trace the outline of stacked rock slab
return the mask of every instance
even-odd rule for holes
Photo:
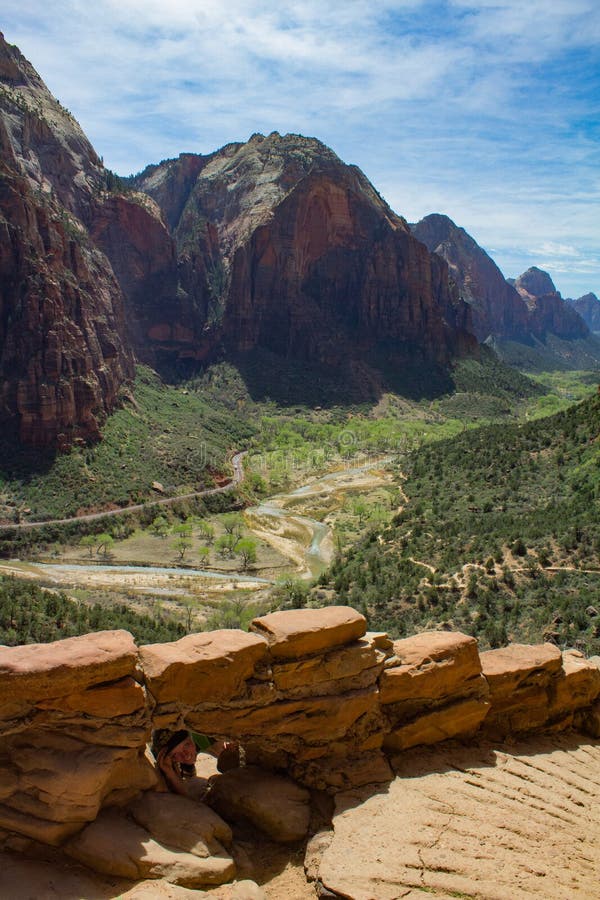
[[[51,844],[57,844],[95,819],[102,806],[125,802],[140,791],[153,786],[156,781],[155,771],[145,757],[145,745],[150,733],[150,716],[144,688],[136,679],[137,647],[128,631],[95,633],[50,644],[0,649],[0,809],[0,828]]]
[[[171,644],[142,646],[140,656],[148,690],[155,701],[154,722],[160,727],[178,727],[184,722],[194,730],[224,739],[234,736],[245,746],[248,760],[290,771],[297,779],[311,786],[338,788],[355,780],[384,780],[390,777],[389,768],[380,753],[383,722],[379,713],[377,681],[392,643],[384,636],[366,636],[365,617],[348,607],[329,607],[319,610],[297,610],[272,614],[253,621],[251,634],[227,630],[189,636]]]
[[[562,654],[554,645],[548,643],[539,645],[512,644],[505,648],[485,652],[481,654],[482,671],[489,685],[491,708],[484,724],[485,735],[497,738],[543,729],[563,730],[585,720],[584,710],[591,709],[600,692],[600,669],[590,660],[586,660],[578,651],[568,651]]]
[[[384,746],[390,750],[403,750],[416,745],[437,743],[446,739],[475,733],[489,711],[489,689],[482,672],[476,639],[459,633],[427,632],[394,643],[395,663],[383,672],[380,683],[380,700],[391,730],[385,737]]]

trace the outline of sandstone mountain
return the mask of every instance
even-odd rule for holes
[[[456,354],[475,349],[467,308],[448,283],[446,264],[413,238],[405,221],[390,209],[359,169],[344,164],[332,151],[313,138],[275,133],[265,136],[256,133],[246,144],[230,144],[206,158],[189,154],[147,168],[133,183],[156,201],[175,238],[181,267],[207,273],[208,295],[196,306],[207,342],[178,339],[168,322],[148,336],[159,347],[163,338],[179,345],[179,352],[203,357],[207,344],[222,341],[228,352],[236,354],[262,349],[284,356],[337,368],[344,359],[367,358],[370,352],[383,348],[396,360],[418,356],[432,363],[446,363]]]
[[[567,340],[585,338],[589,336],[589,329],[579,313],[561,297],[548,273],[534,266],[518,277],[514,283],[515,288],[528,305],[530,313],[530,329],[535,337],[542,338],[548,333]]]
[[[575,300],[567,300],[579,314],[592,332],[600,332],[600,300],[595,293],[590,292]]]
[[[472,308],[474,330],[480,340],[490,337],[521,342],[544,341],[548,335],[565,340],[575,340],[589,337],[589,330],[585,322],[557,291],[549,275],[536,267],[532,267],[516,279],[505,279],[500,270],[489,256],[464,229],[458,227],[446,216],[433,213],[411,227],[413,234],[426,244],[429,250],[443,257],[448,263],[451,276],[457,284],[461,296]]]
[[[90,240],[85,223],[92,213],[95,195],[101,191],[105,171],[77,123],[50,94],[41,79],[16,48],[7,44],[0,34],[0,220],[4,237],[0,246],[0,410],[3,419],[16,423],[21,440],[30,444],[68,446],[76,438],[98,438],[101,420],[115,404],[120,386],[133,374],[133,357],[124,340],[124,314],[121,292],[108,260]]]
[[[450,274],[459,288],[461,296],[472,308],[473,324],[476,335],[482,341],[491,335],[519,339],[528,333],[528,311],[527,306],[514,287],[507,282],[499,268],[491,258],[464,229],[459,227],[446,215],[430,214],[411,227],[412,233],[427,246],[430,251],[443,257],[448,263]]]

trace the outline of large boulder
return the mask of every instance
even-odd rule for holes
[[[172,883],[190,887],[225,883],[235,876],[235,864],[230,856],[226,853],[204,857],[191,852],[168,848],[157,842],[148,831],[115,810],[104,810],[96,820],[65,845],[66,853],[99,873],[135,880],[149,878],[163,878]]]
[[[140,662],[144,672],[147,688],[159,705],[173,703],[193,706],[205,702],[214,703],[233,699],[244,693],[246,682],[253,675],[255,667],[267,655],[267,644],[260,636],[231,629],[189,635],[175,642],[146,645],[140,648]]]
[[[481,668],[476,639],[460,633],[427,632],[393,643],[398,665],[388,665],[380,677],[380,698],[390,728],[383,745],[389,750],[401,750],[420,744],[428,744],[475,732],[487,714],[489,708],[487,684],[481,674]]]
[[[0,692],[3,698],[0,714],[1,720],[24,714],[39,703],[54,698],[61,698],[82,692],[95,685],[108,683],[134,674],[137,658],[137,648],[130,633],[122,630],[92,633],[47,644],[30,644],[21,646],[0,648]],[[87,694],[81,703],[90,698]],[[65,708],[62,702],[57,708]]]
[[[207,800],[222,817],[234,820],[249,822],[259,828],[274,841],[284,843],[302,840],[307,834],[310,818],[309,792],[287,778],[264,771],[257,767],[249,766],[227,772],[214,781]]]
[[[541,645],[512,644],[504,648],[488,651],[481,654],[482,671],[489,685],[491,708],[484,726],[485,732],[495,737],[534,730],[541,727],[547,722],[550,712],[550,686],[559,676],[562,670],[562,656],[560,650],[552,644],[546,643]]]

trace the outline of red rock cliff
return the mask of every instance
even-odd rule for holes
[[[136,184],[158,202],[172,227],[181,254],[201,251],[208,227],[216,229],[220,258],[212,257],[207,269],[212,318],[220,324],[226,345],[235,353],[262,347],[279,354],[337,365],[337,356],[360,355],[382,344],[397,357],[419,354],[431,361],[446,363],[453,355],[475,349],[467,307],[448,285],[446,265],[412,237],[404,220],[392,212],[358,168],[344,165],[333,152],[314,139],[274,133],[267,137],[255,135],[245,144],[231,144],[209,157],[194,158],[187,155],[146,170]]]
[[[121,291],[106,257],[91,242],[84,223],[103,178],[102,166],[76,122],[52,97],[37,74],[16,49],[0,39],[0,224],[4,236],[0,245],[0,336],[1,416],[17,428],[21,440],[32,445],[68,447],[75,439],[98,439],[102,420],[115,404],[120,387],[133,373],[133,358],[124,341],[125,323]]]

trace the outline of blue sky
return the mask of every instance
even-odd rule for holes
[[[296,132],[316,136],[333,148],[344,161],[359,165],[395,210],[412,222],[431,212],[445,212],[490,252],[506,276],[515,276],[534,263],[548,271],[565,297],[600,291],[600,8],[597,0],[370,0],[280,0],[273,2],[243,0],[97,0],[92,6],[84,0],[4,0],[2,26],[6,39],[18,45],[63,104],[75,115],[107,165],[123,175],[184,151],[206,153],[234,140],[245,140],[254,132]]]

